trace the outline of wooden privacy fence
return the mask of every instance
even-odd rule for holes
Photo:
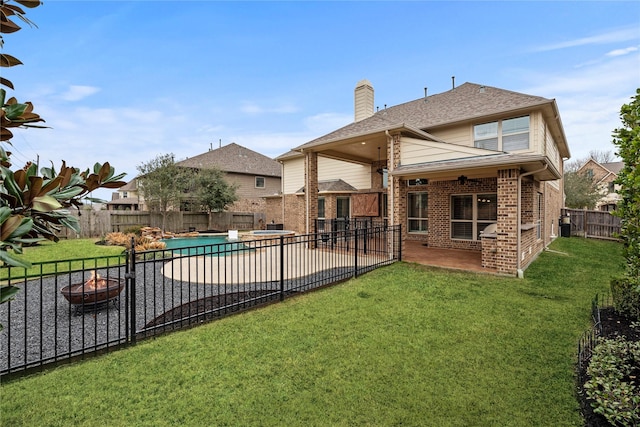
[[[111,232],[124,232],[133,228],[146,226],[162,228],[162,215],[159,213],[143,211],[132,211],[83,210],[71,212],[80,222],[81,233],[79,235],[64,227],[58,235],[63,238],[80,238],[100,237]],[[259,229],[265,222],[265,213],[240,212],[199,213],[195,212],[168,212],[166,220],[165,231],[173,232],[194,231],[220,231],[224,232],[230,229],[246,230]]]
[[[568,216],[570,220],[572,236],[580,236],[590,238],[617,240],[620,230],[621,219],[610,212],[589,210],[571,209],[562,209],[562,218]]]

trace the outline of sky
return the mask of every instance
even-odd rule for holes
[[[586,158],[593,150],[615,153],[611,133],[620,125],[619,111],[640,86],[640,1],[447,1],[344,1],[176,1],[142,0],[81,1],[47,0],[25,15],[37,25],[4,36],[3,52],[19,58],[24,65],[1,69],[2,76],[14,82],[15,89],[7,94],[34,104],[34,111],[44,118],[49,129],[15,130],[11,148],[14,167],[32,161],[58,168],[63,161],[82,170],[107,161],[130,180],[137,175],[137,167],[160,155],[172,153],[178,161],[233,142],[273,158],[354,121],[354,86],[364,78],[374,86],[376,107],[392,106],[423,97],[426,86],[430,95],[451,90],[453,75],[457,85],[470,82],[557,100],[572,159]],[[112,190],[99,190],[93,196],[110,199]]]

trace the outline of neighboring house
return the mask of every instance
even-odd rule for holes
[[[106,203],[107,210],[119,210],[134,211],[143,210],[143,203],[139,194],[137,186],[137,181],[135,178],[119,188],[117,192],[112,193],[112,200]]]
[[[614,183],[620,171],[624,166],[624,162],[599,163],[593,159],[589,159],[583,166],[578,169],[577,173],[587,175],[593,180],[602,196],[600,200],[596,203],[596,210],[607,211],[612,211],[616,209],[617,205],[621,198],[618,192],[620,186]]]
[[[556,235],[563,198],[563,162],[570,154],[557,106],[554,100],[471,83],[466,83],[449,91],[429,96],[374,112],[374,91],[370,82],[363,80],[355,88],[355,122],[300,146],[276,159],[282,163],[282,199],[271,199],[270,203],[280,202],[284,227],[301,232],[314,232],[317,218],[360,217],[402,225],[402,244],[408,240],[421,241],[431,247],[472,250],[482,252],[482,265],[501,274],[519,275]],[[344,181],[338,192],[325,184],[337,179]]]
[[[277,161],[235,143],[232,143],[176,163],[179,166],[200,169],[218,169],[223,172],[228,183],[237,186],[236,193],[238,200],[227,210],[241,212],[264,213],[266,208],[265,197],[280,193],[281,186],[281,166]]]

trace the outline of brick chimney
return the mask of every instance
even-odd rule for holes
[[[374,114],[374,90],[371,83],[367,79],[363,79],[356,84],[354,102],[355,122],[368,118]]]

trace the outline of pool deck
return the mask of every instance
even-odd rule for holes
[[[223,257],[207,256],[183,257],[177,258],[165,264],[162,270],[162,274],[175,280],[212,285],[238,286],[250,283],[262,283],[279,281],[281,276],[280,255],[280,250],[278,246],[259,248],[262,253],[258,254],[252,251]],[[324,270],[335,268],[346,268],[355,266],[353,252],[334,251],[322,249],[304,249],[296,250],[293,254],[285,252],[289,259],[285,266],[285,280],[290,280],[318,273]],[[374,256],[359,254],[358,259],[358,267],[365,267],[373,265],[381,261],[380,255]]]

